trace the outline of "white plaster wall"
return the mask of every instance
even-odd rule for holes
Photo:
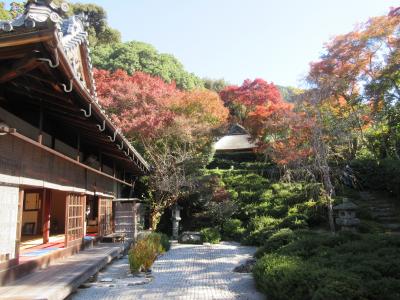
[[[9,254],[9,258],[11,259],[15,258],[15,249],[17,224],[18,212],[19,190],[17,187],[3,186],[0,185],[0,247],[0,254],[4,255]]]

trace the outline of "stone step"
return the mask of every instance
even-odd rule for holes
[[[382,222],[393,223],[398,222],[400,221],[399,217],[395,216],[385,216],[377,218],[378,220]]]
[[[393,211],[394,207],[370,207],[370,210],[373,211],[379,212],[388,211],[390,212]]]
[[[375,202],[377,203],[363,203],[366,204],[372,208],[390,208],[392,209],[396,207],[391,203]]]
[[[389,223],[385,224],[382,224],[383,227],[390,230],[400,230],[400,223]]]
[[[371,215],[374,218],[378,218],[378,219],[382,218],[386,218],[388,217],[393,218],[391,217],[396,218],[397,216],[391,212],[386,212],[376,213],[372,212]]]

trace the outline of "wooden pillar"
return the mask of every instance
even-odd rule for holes
[[[68,219],[69,221],[69,204],[70,194],[68,193],[66,194],[65,209],[65,248],[69,247],[68,246],[68,240],[69,224]]]
[[[43,120],[44,114],[43,103],[41,99],[40,103],[40,107],[39,122],[39,129],[38,142],[41,144],[43,144]]]
[[[22,228],[22,218],[23,208],[24,194],[24,190],[20,189],[19,193],[18,212],[16,233],[16,237],[15,254],[16,262],[19,263],[19,257],[21,240]]]
[[[42,229],[43,235],[43,242],[44,244],[49,243],[50,232],[50,228],[51,208],[50,209],[51,201],[51,191],[47,189],[44,189],[43,194],[43,225]]]
[[[82,209],[83,211],[82,215],[83,221],[83,239],[86,235],[86,225],[87,227],[86,218],[86,211],[87,199],[87,195],[82,195],[83,209]]]
[[[133,208],[132,206],[133,214],[133,241],[136,242],[138,233],[137,232],[137,209],[138,205],[135,200],[134,202],[133,200]]]
[[[77,139],[77,155],[76,159],[79,163],[81,160],[80,154],[81,150],[80,152],[81,148],[81,136],[78,132]]]
[[[99,171],[102,171],[103,169],[103,157],[102,152],[99,152]]]
[[[54,149],[55,149],[55,144],[56,140],[54,134],[51,136],[51,148]]]

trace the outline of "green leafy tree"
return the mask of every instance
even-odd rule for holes
[[[175,82],[178,88],[185,90],[190,90],[199,87],[203,87],[204,84],[202,80],[193,74],[186,71],[181,63],[173,55],[160,53],[151,45],[146,43],[135,41],[129,41],[131,42],[112,44],[102,44],[97,46],[93,49],[92,56],[94,66],[100,69],[115,71],[119,69],[125,70],[130,75],[137,71],[143,72],[161,78],[168,83]]]
[[[108,26],[107,19],[107,15],[106,11],[102,7],[95,4],[85,4],[77,3],[72,5],[71,14],[78,15],[83,14],[87,17],[87,21],[89,25],[87,29],[89,36],[89,41],[92,46],[101,45],[106,45],[114,43],[117,43],[121,41],[121,35],[119,31]]]
[[[5,9],[5,4],[4,2],[0,2],[0,20],[7,20],[11,19],[11,16],[8,10]]]
[[[5,4],[4,2],[0,2],[0,20],[8,20],[16,18],[16,17],[24,12],[24,9],[26,1],[24,2],[18,2],[15,1],[11,2],[8,9],[5,8]]]
[[[223,89],[229,85],[230,84],[223,79],[215,79],[205,78],[203,79],[205,88],[212,90],[218,93],[222,91]]]
[[[277,86],[277,87],[281,94],[283,99],[291,103],[295,102],[299,95],[300,95],[305,92],[304,91],[304,90],[297,88],[289,86]]]

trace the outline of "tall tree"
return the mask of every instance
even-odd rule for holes
[[[113,71],[120,69],[124,70],[131,75],[138,71],[146,73],[155,76],[161,77],[165,82],[170,83],[175,82],[177,87],[184,90],[189,90],[203,86],[204,84],[202,80],[193,74],[185,71],[183,66],[173,55],[160,53],[151,45],[146,43],[135,41],[110,45],[101,45],[94,48],[92,55],[94,65],[98,68]]]
[[[217,93],[206,90],[181,91],[177,89],[174,83],[168,84],[161,79],[138,71],[132,75],[120,70],[113,72],[102,70],[95,70],[95,77],[97,82],[99,98],[101,102],[116,123],[134,143],[138,141],[144,146],[145,155],[153,167],[153,171],[147,179],[148,192],[147,196],[151,209],[151,228],[156,228],[161,215],[167,207],[179,200],[189,191],[195,187],[196,174],[206,163],[211,151],[212,131],[225,122],[228,115],[228,111]]]
[[[4,2],[0,2],[0,20],[7,20],[11,19],[11,17],[10,12],[6,9],[5,8],[5,4]]]
[[[360,25],[354,31],[333,38],[326,46],[326,52],[318,62],[312,64],[308,79],[312,88],[320,89],[326,91],[327,99],[334,98],[338,100],[344,99],[350,111],[349,118],[353,120],[352,123],[348,122],[349,128],[348,132],[352,133],[353,144],[358,148],[362,146],[367,146],[364,129],[365,121],[365,105],[370,102],[376,108],[372,117],[379,119],[388,126],[388,142],[386,146],[388,155],[399,157],[400,150],[396,145],[400,146],[399,133],[396,126],[396,107],[400,97],[400,75],[398,69],[400,61],[400,53],[399,49],[400,41],[400,19],[395,9],[387,16],[375,17]]]
[[[273,83],[269,83],[261,79],[256,79],[253,81],[249,80],[245,80],[241,86],[228,86],[220,92],[220,96],[226,105],[230,110],[232,117],[242,124],[250,112],[254,110],[257,106],[264,105],[268,103],[277,103],[282,99],[279,91]]]
[[[87,21],[89,25],[87,29],[89,36],[89,42],[92,47],[98,45],[107,45],[120,42],[121,40],[121,35],[119,31],[108,26],[107,18],[107,14],[105,10],[101,6],[94,4],[88,4],[76,3],[72,5],[72,9],[71,13],[77,15],[83,14],[87,17]]]
[[[203,79],[204,83],[204,87],[210,90],[214,91],[218,93],[222,91],[224,89],[229,85],[224,79],[215,79],[205,78]]]
[[[126,134],[136,139],[144,137],[148,138],[152,138],[160,135],[161,131],[173,121],[174,113],[170,111],[166,105],[168,98],[178,93],[174,84],[167,84],[162,79],[154,77],[144,73],[137,72],[130,76],[125,71],[119,70],[112,72],[95,69],[94,73],[97,84],[98,95],[105,109],[110,113],[113,120]]]

